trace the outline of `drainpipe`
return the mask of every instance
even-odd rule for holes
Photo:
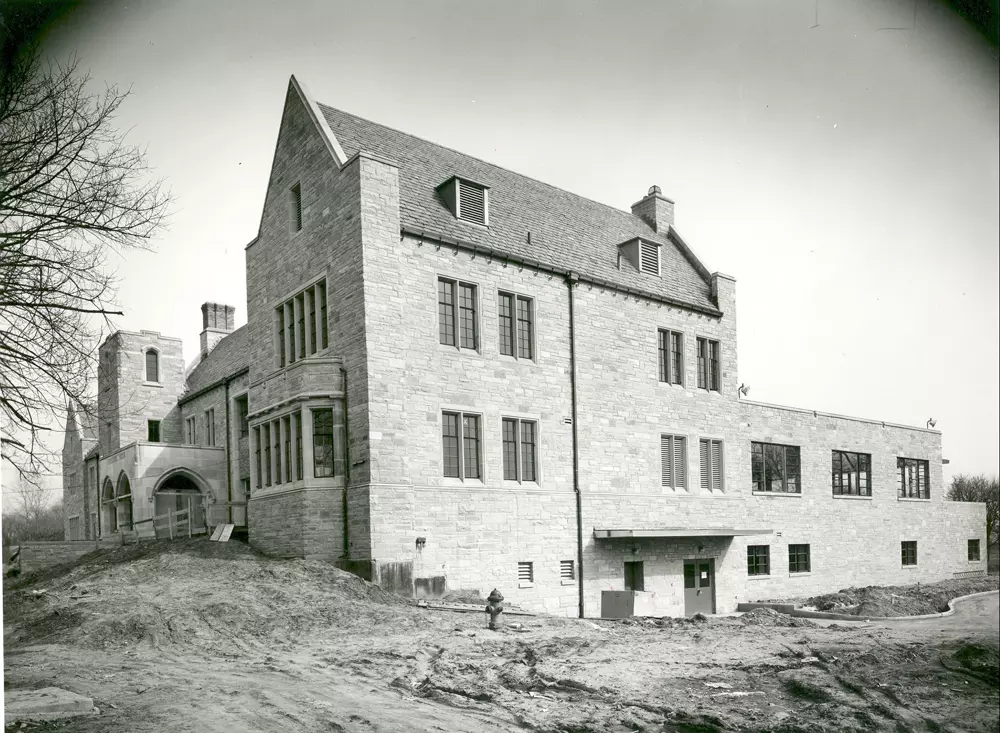
[[[100,453],[99,449],[96,455],[97,493],[97,506],[98,510],[97,515],[97,536],[95,539],[99,541],[101,534],[101,523],[103,511],[102,483],[100,479]]]
[[[350,469],[351,465],[349,435],[349,423],[347,379],[347,370],[341,365],[343,393],[344,415],[345,461],[345,469],[344,490],[342,496],[343,540],[343,555],[346,560],[349,556],[349,532],[348,509],[348,490],[350,483]]]
[[[227,379],[224,386],[225,392],[226,437],[225,450],[226,455],[227,479],[227,495],[228,511],[227,515],[229,524],[233,524],[233,515],[232,500],[233,496],[232,487],[232,474],[230,446],[232,440],[230,416],[230,411],[229,388],[230,383]]]
[[[579,452],[575,344],[574,291],[574,286],[579,279],[577,273],[571,272],[565,275],[569,293],[569,329],[570,351],[570,365],[572,416],[573,469],[573,484],[575,496],[576,512],[578,584],[578,611],[580,619],[584,617],[583,554],[582,499],[579,481]]]

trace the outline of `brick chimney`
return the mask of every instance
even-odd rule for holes
[[[648,193],[644,198],[632,205],[631,212],[645,221],[658,233],[666,234],[674,220],[674,202],[662,195],[659,186],[654,185],[649,189]]]
[[[203,330],[200,335],[201,358],[205,358],[218,342],[234,330],[234,319],[235,307],[227,305],[208,302],[201,306],[203,318]]]

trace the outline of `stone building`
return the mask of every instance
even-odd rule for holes
[[[983,506],[944,502],[940,432],[741,400],[737,367],[735,281],[706,268],[674,227],[674,203],[654,186],[627,213],[313,101],[293,77],[288,88],[258,234],[246,249],[248,324],[221,341],[184,382],[176,368],[156,396],[143,395],[157,410],[166,443],[184,442],[186,422],[214,406],[216,418],[244,410],[247,418],[216,429],[217,448],[144,443],[141,418],[115,417],[119,441],[101,439],[101,478],[118,513],[104,523],[128,521],[115,471],[132,481],[134,520],[181,458],[202,467],[195,488],[220,500],[249,487],[246,520],[251,543],[270,554],[328,559],[402,594],[497,588],[521,607],[559,614],[597,616],[609,610],[674,615],[731,610],[742,600],[834,590],[844,585],[925,582],[985,568]],[[178,345],[157,335],[125,334],[109,348],[134,385],[144,349],[159,348],[167,361]],[[126,415],[122,396],[109,388],[100,414]],[[128,476],[126,449],[136,451],[145,478]],[[150,462],[143,451],[177,451]]]

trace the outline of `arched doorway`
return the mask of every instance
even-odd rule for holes
[[[118,527],[132,529],[133,521],[133,507],[129,480],[124,471],[119,474],[116,493],[117,523]]]
[[[165,477],[154,491],[155,515],[160,517],[170,511],[174,512],[191,509],[191,527],[193,532],[205,527],[205,518],[204,493],[197,478],[193,475],[184,470],[176,470]]]
[[[114,487],[109,477],[106,477],[103,484],[101,496],[102,518],[102,524],[105,534],[110,534],[117,532],[118,524],[115,495]]]

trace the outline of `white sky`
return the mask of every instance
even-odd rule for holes
[[[921,426],[932,416],[943,433],[946,473],[998,471],[998,281],[1000,150],[997,51],[942,5],[920,0],[913,30],[878,30],[913,24],[913,4],[899,0],[840,0],[816,6],[800,0],[705,2],[201,2],[113,2],[69,16],[49,37],[47,49],[58,57],[74,50],[96,81],[133,87],[118,121],[134,142],[148,144],[148,159],[177,197],[173,216],[154,253],[134,255],[121,265],[121,328],[154,330],[184,338],[187,359],[196,356],[202,301],[235,304],[238,324],[246,321],[244,245],[255,235],[288,78],[293,72],[324,103],[435,141],[625,210],[655,183],[676,202],[676,226],[706,265],[737,277],[740,380],[751,386],[751,399]]]

